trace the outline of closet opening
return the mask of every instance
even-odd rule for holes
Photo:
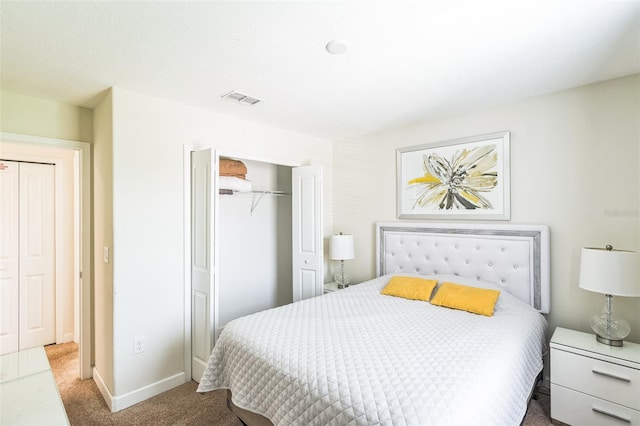
[[[185,367],[186,377],[199,381],[215,341],[228,323],[236,318],[322,294],[323,285],[322,190],[322,169],[320,165],[298,166],[277,164],[261,160],[219,156],[213,149],[198,150],[186,145],[184,149],[185,181],[185,260],[185,325]],[[233,167],[222,166],[230,160]]]
[[[290,303],[293,299],[292,260],[292,168],[264,162],[220,157],[219,163],[218,232],[217,240],[218,258],[218,327],[216,337],[228,322],[242,316]],[[233,165],[243,164],[247,172],[231,177],[232,172],[243,168],[225,166],[229,163]],[[230,190],[234,181],[238,190]]]

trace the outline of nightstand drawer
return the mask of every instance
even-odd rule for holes
[[[636,426],[640,425],[640,411],[635,410],[616,404],[590,396],[586,394],[562,387],[552,383],[551,388],[552,399],[551,410],[551,418],[574,426],[587,425],[609,426],[607,425],[620,426],[627,425]]]
[[[551,382],[581,392],[638,410],[640,410],[640,370],[627,367],[556,349],[551,349]]]

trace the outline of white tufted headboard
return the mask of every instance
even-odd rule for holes
[[[399,272],[427,275],[448,274],[497,284],[507,291],[529,304],[542,313],[550,313],[550,254],[549,227],[542,225],[526,225],[434,223],[416,223],[392,222],[376,224],[377,276]]]

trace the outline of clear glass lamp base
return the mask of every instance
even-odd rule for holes
[[[629,335],[630,331],[630,326],[628,322],[620,317],[616,317],[612,311],[611,296],[608,295],[606,304],[601,313],[593,316],[590,321],[591,328],[593,329],[596,334],[596,338],[598,342],[612,346],[623,346],[623,339]]]
[[[337,284],[337,288],[342,289],[348,287],[350,283],[350,279],[349,275],[343,272],[336,272],[334,275],[334,280]]]

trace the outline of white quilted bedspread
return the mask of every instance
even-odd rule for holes
[[[247,316],[230,322],[219,337],[198,388],[198,393],[222,388],[231,389],[235,405],[267,417],[277,425],[518,425],[524,416],[530,391],[537,375],[542,369],[546,321],[537,311],[505,292],[500,295],[493,318],[379,294],[390,277],[385,276],[340,291]]]

